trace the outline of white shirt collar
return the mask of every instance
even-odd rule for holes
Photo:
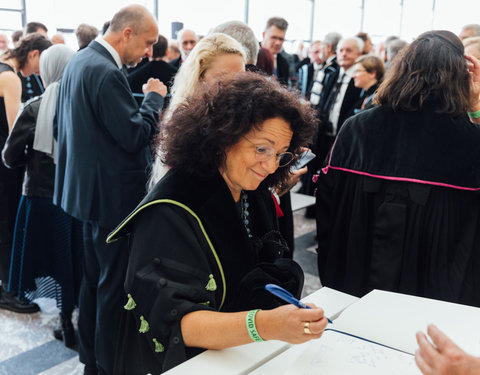
[[[355,64],[348,69],[349,70],[344,70],[344,68],[342,67],[340,67],[340,72],[339,77],[341,77],[344,72],[345,74],[345,75],[351,78],[353,77],[354,70],[355,68]]]
[[[100,37],[98,39],[97,37],[97,42],[104,46],[111,55],[116,63],[119,69],[122,69],[122,65],[123,65],[120,57],[118,53],[115,49],[115,48],[110,45],[104,38]]]

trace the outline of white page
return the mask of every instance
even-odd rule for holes
[[[360,298],[335,290],[327,287],[323,287],[318,290],[310,295],[302,299],[303,302],[308,303],[313,303],[317,306],[323,308],[325,316],[331,319],[335,319],[344,309],[353,303],[357,302]]]
[[[421,375],[414,361],[414,357],[411,355],[339,333],[331,331],[326,331],[319,340],[313,340],[306,350],[303,353],[284,373],[286,375],[317,375],[321,374],[334,375],[348,375],[352,374],[359,375]]]
[[[480,356],[480,308],[389,292],[378,290],[374,290],[344,310],[334,322],[331,328],[347,332],[413,354],[418,346],[416,342],[415,333],[419,331],[426,331],[427,325],[433,323],[468,353]]]

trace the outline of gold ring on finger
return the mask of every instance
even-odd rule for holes
[[[307,334],[312,334],[312,333],[309,327],[310,323],[311,322],[305,322],[304,325],[304,333]]]

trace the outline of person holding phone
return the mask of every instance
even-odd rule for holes
[[[283,257],[287,245],[279,233],[275,207],[268,188],[288,183],[290,168],[315,132],[315,116],[313,110],[301,104],[297,97],[279,84],[255,73],[245,72],[229,76],[210,86],[202,85],[171,113],[171,117],[161,126],[163,159],[171,168],[137,207],[109,237],[109,242],[128,235],[131,246],[128,270],[125,285],[125,308],[119,332],[121,336],[114,374],[160,373],[187,360],[205,349],[221,349],[263,340],[280,340],[292,343],[301,343],[321,336],[328,322],[320,308],[307,309],[284,303],[264,289],[270,283],[283,287],[296,298],[300,298],[303,282],[303,272],[295,261]]]

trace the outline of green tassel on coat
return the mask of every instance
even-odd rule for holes
[[[149,324],[145,319],[143,316],[140,317],[141,323],[139,331],[141,333],[145,333],[149,331]]]
[[[128,294],[128,301],[124,307],[125,310],[133,310],[136,306],[136,304],[131,294]]]
[[[210,274],[209,277],[210,278],[206,286],[206,290],[209,291],[214,291],[218,288],[217,287],[216,283],[212,274]]]
[[[165,350],[163,345],[156,340],[158,339],[153,338],[153,341],[155,345],[155,352],[160,353],[160,352],[164,352],[164,350]]]

